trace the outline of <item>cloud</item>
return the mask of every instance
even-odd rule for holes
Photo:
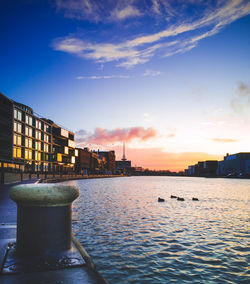
[[[125,7],[124,7],[121,9],[117,8],[112,11],[111,14],[111,18],[114,20],[124,20],[128,18],[136,17],[137,16],[141,16],[142,14],[135,6],[129,5]]]
[[[234,139],[220,138],[212,138],[211,140],[215,142],[222,143],[228,143],[237,142],[238,140],[239,139]]]
[[[117,128],[113,130],[109,130],[101,128],[96,128],[93,134],[85,132],[84,130],[80,130],[76,132],[76,143],[79,145],[83,143],[87,144],[106,145],[113,143],[121,142],[122,141],[129,142],[133,140],[146,141],[150,139],[155,138],[157,135],[157,131],[153,128],[133,127],[129,128]]]
[[[83,129],[81,129],[77,131],[76,130],[75,134],[82,137],[88,135],[87,131]]]
[[[156,71],[149,69],[145,70],[145,71],[143,75],[143,76],[147,77],[148,76],[154,76],[152,77],[158,76],[162,74],[160,71]]]
[[[130,76],[122,75],[108,75],[98,76],[95,75],[91,76],[80,76],[76,77],[77,80],[92,79],[92,80],[105,79],[117,79],[115,78],[122,79],[126,79],[130,78]]]
[[[101,8],[96,1],[86,0],[55,0],[55,4],[57,11],[63,11],[65,17],[67,18],[71,18],[81,20],[89,19],[92,21],[96,22],[100,21],[101,18],[99,12],[100,14],[100,8]]]
[[[99,4],[103,1],[91,1],[84,0],[81,5],[86,17],[95,13],[94,20],[103,17],[123,20],[135,16],[149,15],[148,9],[155,11],[154,16],[159,12],[167,16],[172,16],[171,24],[163,23],[160,30],[156,32],[143,35],[140,34],[136,36],[133,32],[133,38],[118,42],[114,42],[115,37],[108,36],[108,40],[99,42],[95,42],[87,39],[72,35],[55,39],[52,43],[52,47],[56,50],[73,54],[79,57],[101,63],[116,61],[119,67],[130,68],[138,64],[144,63],[148,61],[157,54],[164,57],[186,52],[196,47],[199,41],[217,34],[222,29],[234,21],[250,13],[250,2],[243,0],[220,1],[216,2],[212,1],[198,1],[195,5],[195,1],[187,1],[185,5],[181,0],[177,1],[178,5],[170,4],[160,0],[152,2],[148,8],[146,4],[145,10],[141,12],[143,5],[139,8],[131,4],[135,1],[130,1],[127,6],[119,7],[116,1],[108,1],[109,5]],[[74,10],[76,6],[77,0],[56,0],[61,4],[57,7],[66,7],[66,2],[70,3],[69,8]],[[107,14],[111,11],[118,11],[111,16]],[[193,17],[190,16],[190,9],[194,10]],[[150,29],[143,31],[147,34]]]
[[[160,8],[160,4],[158,0],[152,0],[152,8],[153,12],[157,14],[161,14]]]
[[[79,20],[87,20],[91,22],[102,22],[123,21],[129,18],[139,17],[143,15],[139,8],[132,4],[135,1],[129,0],[131,1],[114,1],[108,0],[104,1],[94,0],[55,0],[54,4],[58,12],[62,12],[66,18],[71,18]]]
[[[250,106],[250,87],[247,85],[240,81],[238,84],[236,91],[236,96],[231,100],[230,104],[233,111],[239,114],[241,114],[245,111],[244,110]]]

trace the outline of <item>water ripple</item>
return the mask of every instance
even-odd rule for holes
[[[73,231],[94,260],[98,269],[110,283],[194,283],[250,283],[249,272],[250,253],[249,240],[249,199],[249,180],[240,180],[168,177],[132,177],[127,178],[89,180],[75,181],[80,190],[80,197],[73,203]],[[185,202],[179,202],[170,198],[171,194],[185,197]],[[157,203],[158,196],[166,199],[164,203]],[[200,202],[192,202],[192,197],[198,197]]]

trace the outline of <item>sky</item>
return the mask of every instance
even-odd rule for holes
[[[117,160],[122,158],[122,143],[126,142],[126,157],[132,161],[132,165],[146,168],[179,171],[199,161],[214,159],[222,160],[226,153],[250,152],[250,2],[241,0],[202,1],[198,0],[130,0],[125,1],[65,0],[21,0],[17,1],[1,0],[0,5],[0,91],[10,98],[33,108],[35,112],[54,121],[75,132],[76,146],[104,150],[115,150]]]

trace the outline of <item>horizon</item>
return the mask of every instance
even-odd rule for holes
[[[114,150],[118,161],[122,155],[122,143],[126,141],[126,156],[134,165],[146,168],[160,170],[182,171],[189,165],[205,160],[222,160],[227,153],[249,152],[250,101],[249,54],[250,3],[246,1],[202,1],[194,2],[151,0],[142,4],[137,1],[121,2],[113,1],[103,4],[99,1],[58,0],[52,1],[26,1],[1,2],[1,36],[4,40],[0,47],[2,67],[0,73],[0,91],[9,98],[31,107],[37,112],[75,132],[77,147],[87,147],[91,149]]]

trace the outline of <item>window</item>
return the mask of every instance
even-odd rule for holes
[[[16,109],[14,109],[14,118],[20,121],[22,121],[22,112]]]
[[[50,132],[50,126],[46,124],[44,124],[44,131],[49,132]]]
[[[49,143],[49,135],[45,134],[44,135],[44,141]]]
[[[67,138],[69,137],[69,132],[66,130],[61,128],[61,136],[63,136]]]
[[[78,155],[78,151],[79,150],[75,149],[75,154],[76,158]]]
[[[13,157],[16,158],[21,158],[21,148],[19,147],[13,147]]]
[[[41,171],[41,167],[42,169],[41,163],[35,163],[35,171]]]
[[[44,152],[49,152],[49,145],[45,143],[44,144]]]
[[[27,126],[25,128],[25,135],[28,136],[32,137],[32,128]]]
[[[21,144],[21,135],[14,134],[13,139],[13,144],[21,146],[22,142]]]
[[[58,162],[62,162],[62,154],[58,153],[57,154],[57,160]]]
[[[73,155],[71,158],[71,163],[75,164],[73,163],[75,163],[75,157]]]
[[[72,140],[68,140],[68,146],[74,148],[75,146],[75,142]]]
[[[37,120],[36,121],[36,128],[41,129],[41,121]]]
[[[26,115],[25,118],[26,124],[30,124],[28,125],[32,126],[32,117],[28,115]]]
[[[44,154],[44,159],[45,161],[49,161],[49,155],[48,154]]]
[[[25,149],[25,159],[30,160],[32,160],[32,150],[26,149]]]
[[[37,150],[41,150],[41,142],[36,141],[35,144],[35,149]]]
[[[35,151],[35,160],[40,161],[41,159],[41,153],[37,151]]]
[[[14,122],[14,130],[15,132],[22,133],[22,127],[21,123],[19,123],[15,121]]]
[[[32,139],[31,138],[27,138],[26,136],[25,141],[25,147],[29,148],[33,148],[32,145]]]
[[[48,163],[44,163],[43,167],[44,171],[48,172],[46,171],[48,171],[48,166],[49,168]]]
[[[65,154],[69,154],[69,150],[68,147],[65,146],[64,152]]]
[[[41,132],[37,130],[36,130],[35,134],[35,138],[41,140]]]

